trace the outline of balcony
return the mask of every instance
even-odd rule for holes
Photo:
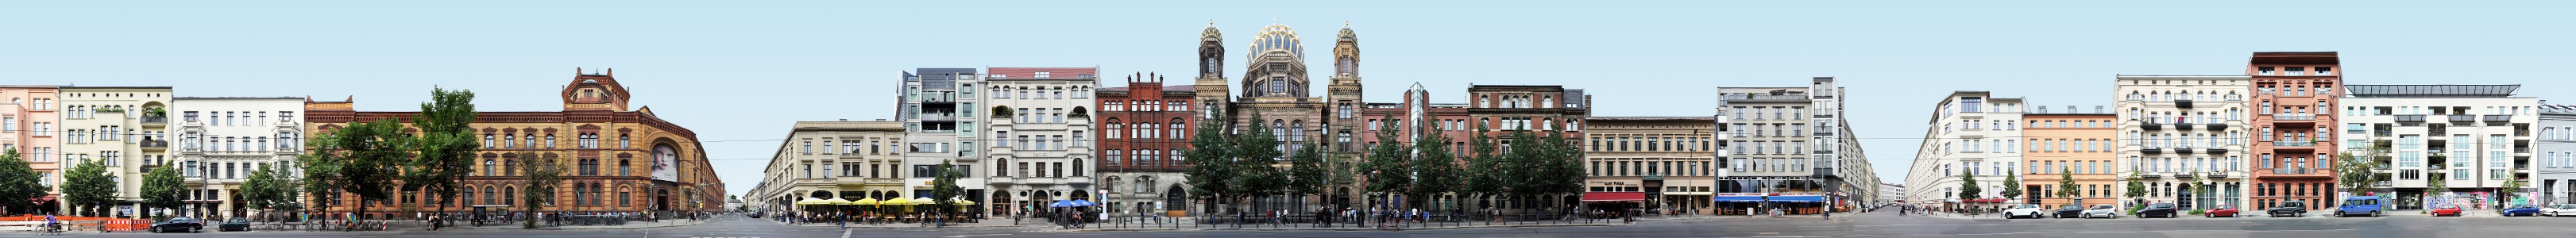
[[[157,116],[147,115],[140,118],[141,124],[148,126],[167,126],[169,120],[167,116]]]
[[[2453,115],[2446,115],[2449,122],[2453,124],[2469,124],[2475,122],[2477,119],[2477,115],[2463,115],[2455,114]]]
[[[2312,141],[2274,141],[2271,146],[2278,147],[2314,147],[2316,143]]]
[[[2404,123],[2420,123],[2425,122],[2426,115],[2396,115],[2393,117],[2394,121]]]
[[[2192,108],[2194,105],[2194,101],[2187,99],[2179,99],[2173,101],[2175,107],[2180,108]]]
[[[2207,148],[2207,153],[2215,155],[2222,155],[2227,153],[2231,150],[2223,147],[2213,147],[2211,148]]]
[[[2222,179],[2231,177],[2230,172],[2224,171],[2216,171],[2218,172],[2213,172],[2206,174],[2206,177],[2212,179]]]
[[[2176,130],[2187,131],[2195,129],[2195,123],[2178,123],[2173,125]]]
[[[954,114],[938,114],[924,113],[919,116],[920,120],[925,121],[956,121],[956,118]]]
[[[2299,167],[2285,167],[2281,168],[2273,169],[2273,174],[2282,175],[2320,175],[2326,172],[2317,168]]]
[[[169,146],[169,142],[162,140],[144,140],[139,142],[140,146],[144,149],[149,150],[166,150]]]
[[[2206,130],[2215,132],[2216,131],[2222,131],[2228,128],[2230,125],[2223,123],[2206,123],[2205,126]]]
[[[2510,123],[2512,115],[2483,115],[2483,121],[2490,123]]]
[[[2174,147],[2170,149],[2176,154],[2192,154],[2196,152],[2193,148],[2183,147]]]
[[[2163,124],[2158,122],[2150,121],[2143,121],[2140,125],[2142,129],[2151,131],[2156,130],[2163,130]]]
[[[2312,121],[2316,120],[2316,116],[2313,114],[2277,114],[2273,116],[2273,120],[2278,121]]]
[[[2141,153],[2146,154],[2161,154],[2166,151],[2164,147],[2149,145],[2144,145],[2140,151]]]

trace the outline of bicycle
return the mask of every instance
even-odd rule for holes
[[[40,234],[45,235],[59,235],[63,232],[61,224],[57,223],[47,223],[40,229]]]

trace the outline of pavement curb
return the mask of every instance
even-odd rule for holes
[[[1495,228],[1525,228],[1548,227],[1591,227],[1624,226],[1634,225],[1636,223],[1626,223],[1624,224],[1551,224],[1529,225],[1491,226],[1427,227],[1409,228],[1394,230],[1371,228],[1163,228],[1159,229],[1151,228],[1125,228],[1103,229],[1060,230],[1064,232],[1110,232],[1133,231],[1399,231],[1432,230],[1472,229]]]

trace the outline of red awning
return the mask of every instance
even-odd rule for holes
[[[1645,194],[1641,192],[1589,192],[1584,194],[1583,199],[1584,202],[1607,202],[1630,201],[1640,201],[1644,200]]]

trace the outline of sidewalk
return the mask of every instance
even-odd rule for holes
[[[1600,219],[1587,224],[1580,221],[1569,223],[1542,221],[1533,223],[1512,222],[1487,225],[1483,222],[1432,222],[1431,226],[1424,223],[1409,223],[1404,228],[1381,228],[1374,224],[1362,226],[1337,223],[1334,227],[1316,227],[1311,224],[1296,224],[1296,226],[1280,227],[1247,224],[1239,228],[1235,227],[1231,224],[1204,224],[1194,227],[1182,223],[1180,227],[1150,228],[1117,228],[1114,223],[1107,227],[1102,224],[1091,224],[1092,228],[1063,230],[1051,226],[1043,227],[1052,230],[1066,232],[1136,231],[1210,231],[1233,230],[1260,231],[1293,230],[1352,231],[1377,231],[1471,229],[1482,228],[1566,227],[1625,226],[1634,225],[1638,223],[1624,223],[1615,219]],[[1646,222],[1650,219],[1639,219],[1638,222]]]
[[[916,222],[870,224],[854,223],[845,224],[830,222],[798,223],[794,224],[765,219],[759,219],[784,225],[811,227],[844,227],[854,229],[901,229],[924,228],[934,228],[930,225]],[[990,227],[1009,227],[1035,225],[1044,225],[1043,222],[1027,223],[1020,225],[1013,225],[1010,219],[985,219],[975,222],[945,224],[947,228]]]
[[[532,229],[541,230],[578,230],[601,229],[629,229],[652,228],[685,226],[701,224],[708,221],[702,220],[674,219],[665,219],[656,221],[647,221],[627,222],[626,224],[618,225],[560,226],[546,226]],[[440,229],[497,230],[525,229],[520,222],[501,224],[488,224],[481,226],[463,225],[444,227]],[[391,230],[426,230],[426,227],[397,227]]]

